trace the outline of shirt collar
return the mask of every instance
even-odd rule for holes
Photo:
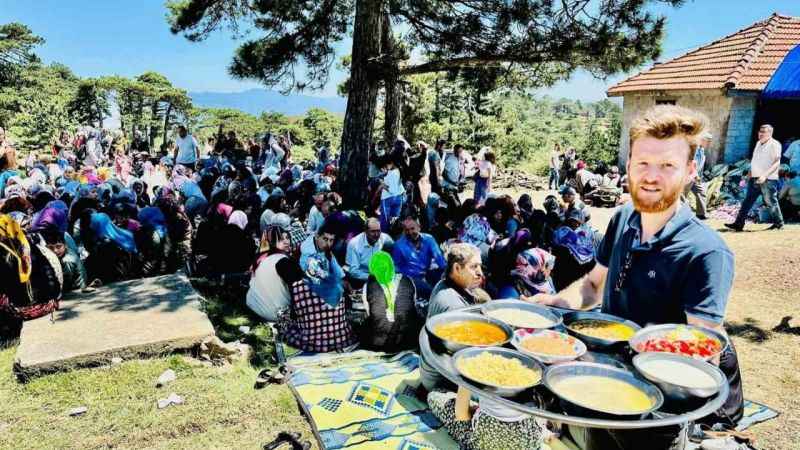
[[[640,242],[636,249],[643,250],[650,250],[657,244],[671,238],[681,229],[693,219],[694,215],[688,205],[681,203],[674,215],[668,221],[663,228],[656,233],[647,243]],[[641,222],[641,214],[634,210],[627,222],[628,227],[635,230],[641,236],[642,229]]]

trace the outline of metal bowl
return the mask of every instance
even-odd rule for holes
[[[718,393],[722,386],[722,384],[727,382],[727,379],[720,369],[713,365],[702,360],[687,358],[683,356],[669,353],[658,353],[652,352],[636,355],[633,359],[633,364],[641,375],[658,386],[663,392],[668,399],[678,401],[686,401],[696,398],[708,398]],[[714,387],[702,388],[695,388],[689,387],[665,380],[662,374],[649,370],[643,370],[643,366],[650,361],[671,361],[676,363],[694,367],[711,376],[715,383]]]
[[[528,311],[539,315],[550,321],[552,325],[535,329],[549,329],[554,328],[562,324],[562,319],[560,314],[554,312],[547,307],[519,300],[511,299],[504,299],[502,300],[494,300],[483,305],[481,308],[483,314],[489,316],[491,311],[503,310],[506,309]],[[518,326],[511,323],[507,324],[515,328],[529,329],[528,327]]]
[[[453,365],[460,376],[479,386],[484,390],[503,397],[513,397],[528,389],[540,384],[545,371],[544,366],[538,361],[531,357],[510,349],[498,347],[488,347],[484,348],[469,348],[461,350],[453,356]],[[517,359],[526,367],[534,370],[538,370],[540,375],[537,381],[528,385],[518,386],[504,386],[488,383],[473,378],[460,371],[459,363],[462,359],[475,357],[483,353],[489,353],[498,355],[507,358]]]
[[[632,372],[607,365],[583,362],[570,362],[551,366],[545,371],[544,383],[547,388],[561,400],[562,407],[568,414],[586,417],[594,417],[620,419],[640,419],[657,410],[662,406],[664,399],[662,392],[655,386],[639,378]],[[566,378],[586,375],[607,377],[623,381],[643,391],[651,401],[651,407],[641,411],[622,413],[611,408],[605,409],[599,409],[582,402],[580,399],[570,398],[561,395],[554,385]]]
[[[426,321],[426,330],[445,351],[451,354],[455,353],[463,349],[471,347],[483,348],[495,346],[502,346],[508,343],[513,334],[513,329],[502,321],[490,317],[475,313],[468,313],[457,311],[452,311],[439,314],[431,318]],[[458,321],[474,321],[488,323],[498,326],[506,333],[506,339],[500,342],[493,343],[489,345],[469,345],[442,338],[434,332],[435,328],[439,325]]]
[[[626,325],[630,327],[635,331],[641,330],[640,326],[633,322],[616,316],[599,312],[589,311],[577,311],[567,313],[563,315],[564,326],[569,333],[577,337],[587,345],[591,349],[605,350],[611,347],[625,343],[625,340],[614,340],[598,338],[584,334],[571,328],[572,324],[578,321],[585,320],[598,320],[618,323]]]
[[[640,350],[640,346],[644,344],[648,339],[662,337],[666,334],[680,327],[696,330],[716,339],[721,343],[721,347],[720,351],[707,357],[702,358],[698,357],[682,356],[686,358],[698,359],[706,361],[711,360],[726,350],[729,345],[729,341],[728,337],[716,331],[707,328],[684,324],[664,324],[649,326],[639,330],[629,341],[630,346],[636,353],[645,353]]]
[[[546,364],[553,364],[571,361],[581,357],[586,353],[587,349],[586,345],[578,339],[570,335],[552,330],[541,330],[530,332],[524,329],[517,329],[512,338],[511,343],[517,350]],[[563,356],[534,352],[525,349],[522,343],[525,339],[532,336],[543,336],[558,339],[568,340],[573,347],[574,355],[567,356]]]

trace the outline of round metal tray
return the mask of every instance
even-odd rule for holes
[[[563,413],[540,408],[527,404],[523,404],[486,391],[459,375],[453,364],[451,355],[434,352],[431,345],[424,327],[420,334],[419,341],[422,356],[427,363],[452,383],[467,388],[476,396],[489,399],[520,412],[553,421],[590,428],[619,429],[641,429],[683,424],[707,416],[721,407],[729,395],[729,388],[728,383],[723,383],[722,387],[716,396],[709,398],[707,402],[697,409],[679,414],[673,414],[657,411],[652,414],[652,418],[637,420],[613,420],[574,416]],[[464,308],[463,312],[478,312],[479,307]]]

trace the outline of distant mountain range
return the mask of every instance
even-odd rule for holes
[[[308,109],[316,107],[324,109],[334,113],[344,113],[346,108],[346,99],[341,97],[319,97],[297,94],[283,95],[279,92],[263,89],[251,89],[246,91],[229,93],[217,92],[190,92],[189,94],[195,106],[221,108],[235,108],[256,116],[269,111],[279,112],[291,116],[303,116]]]

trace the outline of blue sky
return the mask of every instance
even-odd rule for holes
[[[153,70],[164,74],[176,85],[191,91],[213,91],[224,92],[239,91],[260,86],[257,82],[236,80],[227,75],[227,67],[238,43],[227,32],[216,33],[202,43],[191,43],[182,37],[171,34],[164,18],[166,13],[162,0],[118,0],[110,1],[60,0],[0,0],[0,23],[18,21],[26,24],[37,34],[45,38],[47,42],[36,50],[45,62],[59,61],[66,64],[77,74],[84,77],[112,74],[135,76],[147,70]],[[668,20],[662,60],[677,56],[696,47],[734,32],[777,11],[783,14],[800,16],[800,0],[772,0],[760,2],[749,0],[690,0],[681,8],[656,7],[656,11],[665,14]],[[605,88],[626,76],[618,75],[606,80],[598,80],[585,73],[576,73],[570,80],[539,92],[547,95],[591,101],[605,98]],[[335,95],[335,87],[343,74],[335,73],[323,92],[305,92],[312,95]],[[338,47],[344,53],[349,52],[349,44],[345,43]]]

